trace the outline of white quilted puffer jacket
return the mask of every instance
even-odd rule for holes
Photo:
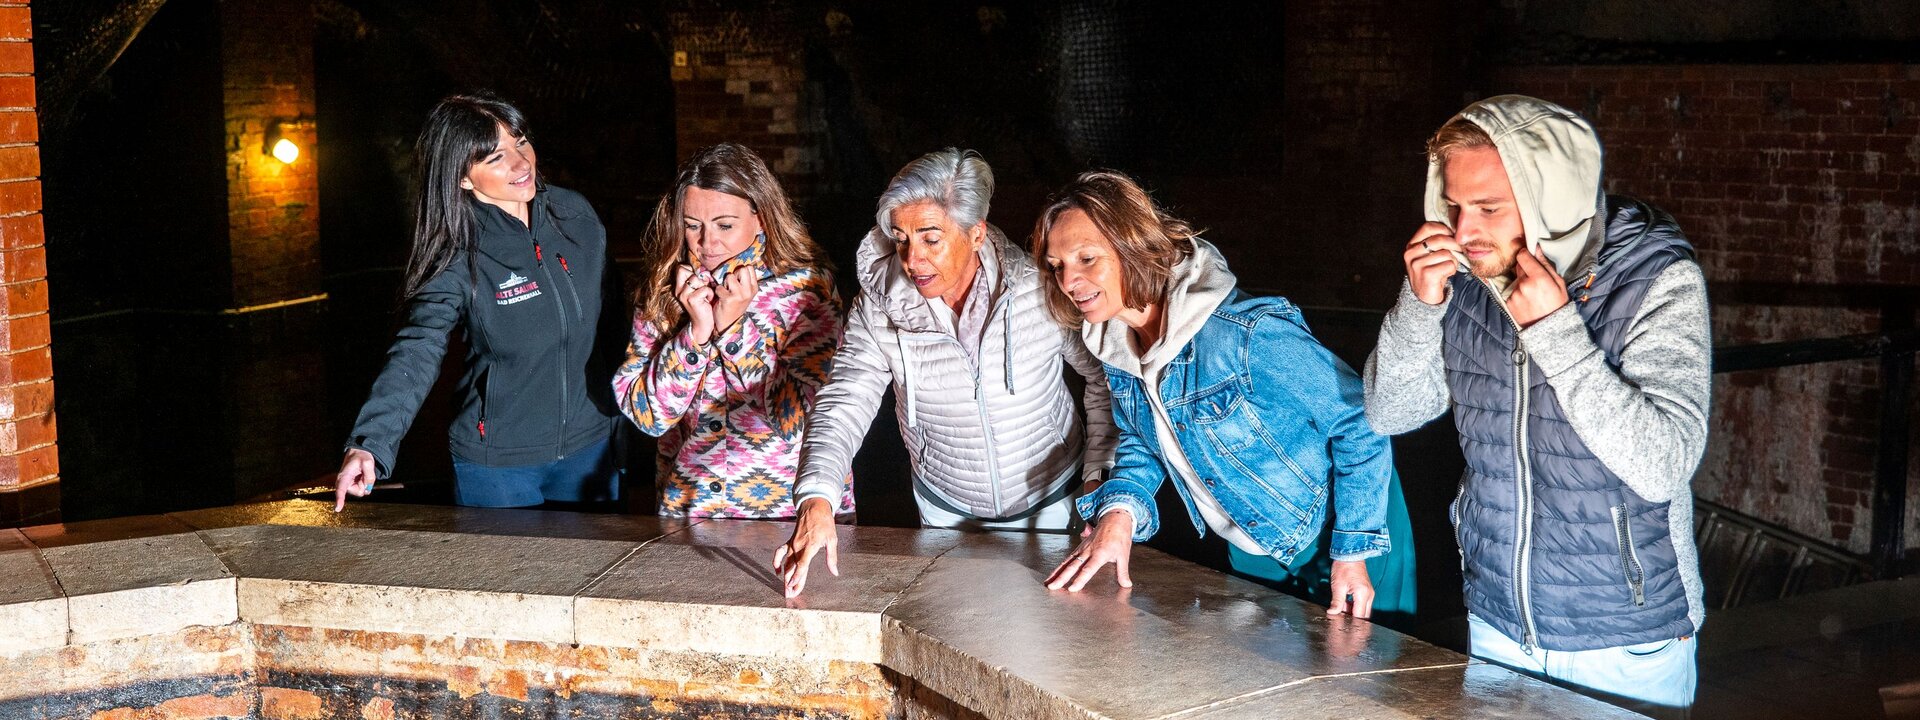
[[[795,495],[796,504],[810,497],[840,498],[842,483],[889,384],[894,388],[901,433],[910,454],[915,479],[934,504],[987,521],[1019,518],[1078,489],[1077,479],[1099,480],[1111,468],[1116,435],[1110,416],[1109,388],[1101,363],[1087,351],[1076,327],[1062,327],[1047,314],[1044,292],[1050,292],[1033,262],[996,227],[987,226],[996,266],[981,268],[998,276],[976,364],[969,358],[958,339],[937,321],[930,306],[903,272],[891,237],[870,230],[855,256],[861,292],[854,301],[828,383],[819,391],[808,419]],[[1086,378],[1083,402],[1087,416],[1084,432],[1065,380],[1063,361]]]

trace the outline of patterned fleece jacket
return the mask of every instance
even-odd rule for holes
[[[627,359],[614,378],[614,389],[624,413],[643,431],[660,438],[657,481],[661,515],[695,517],[792,518],[796,512],[791,494],[808,412],[819,388],[825,383],[842,329],[841,302],[829,273],[819,268],[797,268],[776,276],[758,261],[763,245],[758,243],[711,273],[696,271],[716,282],[734,272],[759,272],[760,287],[740,321],[719,330],[705,347],[694,342],[685,321],[668,336],[648,318],[636,316]],[[850,481],[837,503],[839,514],[853,511],[854,498]]]

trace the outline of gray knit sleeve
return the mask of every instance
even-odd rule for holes
[[[1647,294],[1629,329],[1617,373],[1591,338],[1572,302],[1521,332],[1522,342],[1545,375],[1573,429],[1598,459],[1640,496],[1652,502],[1670,502],[1689,497],[1690,481],[1705,449],[1711,384],[1711,333],[1705,284],[1700,267],[1689,260],[1672,264],[1651,282]]]
[[[1403,283],[1398,301],[1385,317],[1377,345],[1368,358],[1363,373],[1365,412],[1371,427],[1380,434],[1391,435],[1409,432],[1440,416],[1447,410],[1450,397],[1444,368],[1442,321],[1451,300],[1451,288],[1447,299],[1438,305],[1428,305],[1413,294],[1408,283]]]

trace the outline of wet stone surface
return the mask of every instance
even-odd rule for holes
[[[1132,555],[1133,588],[1121,589],[1108,571],[1081,593],[1047,590],[1041,582],[1077,541],[1065,536],[841,526],[837,578],[816,561],[804,596],[785,599],[771,557],[792,532],[791,523],[730,520],[696,521],[548,512],[354,504],[338,515],[325,503],[296,500],[0,533],[0,616],[32,640],[0,645],[0,702],[20,703],[125,688],[252,678],[240,697],[219,688],[151,701],[205,709],[247,701],[246,717],[583,717],[1160,718],[1632,716],[1612,707],[1362,621],[1326,617],[1324,608],[1140,547]],[[241,639],[208,641],[215,630]]]

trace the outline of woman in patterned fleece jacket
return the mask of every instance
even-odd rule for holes
[[[680,169],[674,188],[660,200],[646,240],[653,265],[635,299],[636,313],[628,356],[613,382],[623,412],[646,433],[660,437],[657,482],[661,515],[700,517],[791,518],[795,511],[791,496],[808,409],[827,376],[841,330],[840,302],[822,251],[793,212],[786,195],[759,156],[744,147],[728,143],[701,150]],[[853,512],[851,484],[836,504],[840,515]]]

